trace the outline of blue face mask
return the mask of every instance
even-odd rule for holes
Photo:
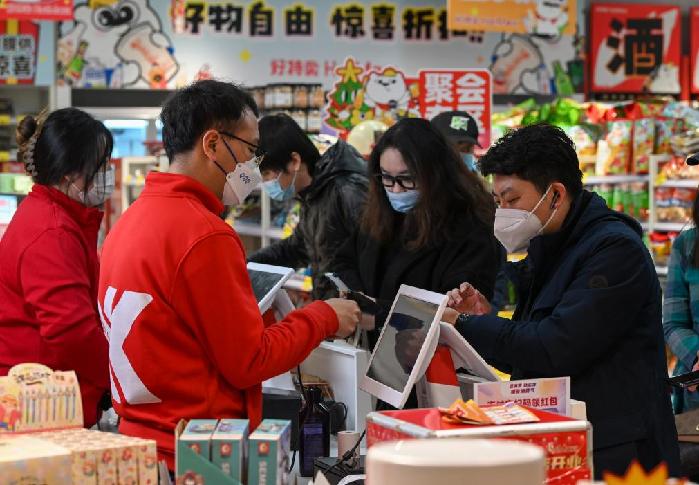
[[[271,199],[281,202],[291,200],[295,194],[295,183],[297,172],[294,172],[293,178],[289,186],[285,189],[282,188],[278,177],[275,179],[263,182],[263,187]]]
[[[419,198],[419,190],[409,190],[399,193],[395,193],[385,188],[388,199],[393,209],[397,212],[402,213],[406,213],[413,209],[417,203]]]
[[[461,155],[463,161],[471,171],[475,172],[477,169],[475,156],[471,153],[462,153]]]

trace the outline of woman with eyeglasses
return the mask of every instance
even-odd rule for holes
[[[23,363],[39,363],[56,370],[75,370],[80,385],[85,426],[92,426],[99,418],[101,401],[109,387],[108,347],[98,313],[97,294],[99,271],[97,244],[103,213],[100,207],[110,196],[114,188],[115,175],[110,160],[113,143],[112,135],[104,125],[86,113],[74,108],[65,108],[37,118],[28,115],[19,124],[16,135],[20,157],[34,182],[31,192],[21,203],[0,243],[0,375],[6,375],[13,366]]]
[[[369,199],[359,229],[340,251],[336,273],[350,288],[376,299],[382,309],[375,318],[364,315],[364,327],[375,327],[369,334],[369,343],[373,349],[393,300],[401,284],[446,294],[455,283],[470,281],[486,296],[491,297],[498,268],[498,246],[493,233],[495,204],[476,175],[470,172],[459,156],[442,136],[424,119],[402,119],[384,134],[371,154],[368,168],[370,177]]]

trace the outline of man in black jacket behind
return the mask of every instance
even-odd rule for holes
[[[484,358],[500,369],[512,372],[512,379],[571,376],[571,397],[586,402],[588,419],[592,423],[595,477],[599,479],[605,470],[622,475],[634,458],[648,470],[665,461],[672,477],[681,475],[677,438],[670,402],[661,318],[661,289],[650,254],[643,243],[641,226],[635,220],[609,209],[600,197],[584,190],[574,145],[562,130],[548,125],[534,125],[512,132],[499,140],[479,162],[483,175],[494,175],[493,193],[498,204],[495,220],[495,235],[510,252],[528,250],[518,282],[521,298],[512,321],[490,315],[488,301],[467,283],[450,293],[450,305],[460,313],[455,323],[458,330]]]
[[[343,141],[339,141],[321,156],[315,146],[295,121],[285,114],[265,116],[259,121],[260,147],[265,156],[260,167],[264,180],[263,187],[273,200],[286,201],[296,198],[301,202],[300,220],[293,234],[289,237],[257,252],[250,257],[248,261],[297,268],[310,265],[314,288],[313,299],[323,299],[331,295],[333,286],[322,274],[333,271],[334,258],[339,248],[350,236],[357,226],[366,198],[368,184],[365,162],[357,151]]]

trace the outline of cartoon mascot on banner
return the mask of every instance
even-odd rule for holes
[[[403,117],[419,117],[418,92],[418,81],[408,78],[404,73],[393,67],[365,72],[353,58],[347,58],[343,66],[336,69],[336,74],[341,77],[335,84],[333,90],[329,93],[326,108],[327,116],[324,121],[330,127],[339,131],[341,136],[345,136],[357,125],[368,120],[377,120],[390,126]]]
[[[172,42],[163,32],[160,18],[147,0],[119,0],[107,5],[100,5],[93,8],[87,3],[76,4],[74,11],[74,20],[60,24],[57,54],[59,71],[59,83],[79,87],[109,87],[113,88],[134,87],[166,88],[179,70],[179,65],[173,54],[174,50]]]

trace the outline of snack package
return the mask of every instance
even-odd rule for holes
[[[634,120],[632,163],[632,172],[638,174],[645,174],[649,172],[650,164],[650,155],[653,154],[655,135],[655,129],[654,120],[650,118]]]
[[[674,192],[674,188],[664,187],[658,187],[655,191],[654,198],[655,196],[656,216],[659,222],[670,222],[673,218],[672,214],[673,210],[672,208]]]
[[[608,122],[607,127],[607,134],[598,142],[597,161],[597,168],[596,170],[598,175],[611,175],[628,174],[632,149],[631,142],[631,135],[633,122],[629,120],[616,120]]]
[[[675,120],[671,119],[655,119],[655,154],[671,154],[672,150],[671,143],[675,125]]]
[[[661,266],[667,266],[671,250],[671,240],[668,234],[654,232],[649,235],[651,253],[656,265]]]
[[[629,212],[629,215],[643,222],[648,221],[649,215],[649,196],[647,184],[643,182],[638,182],[630,184],[631,202],[634,210]]]
[[[673,200],[673,205],[671,213],[671,221],[683,223],[689,221],[692,216],[692,208],[693,202],[696,196],[696,189],[680,188],[674,189]]]
[[[604,199],[608,207],[611,209],[614,207],[614,186],[610,184],[603,184],[594,187],[593,189],[598,195]]]

